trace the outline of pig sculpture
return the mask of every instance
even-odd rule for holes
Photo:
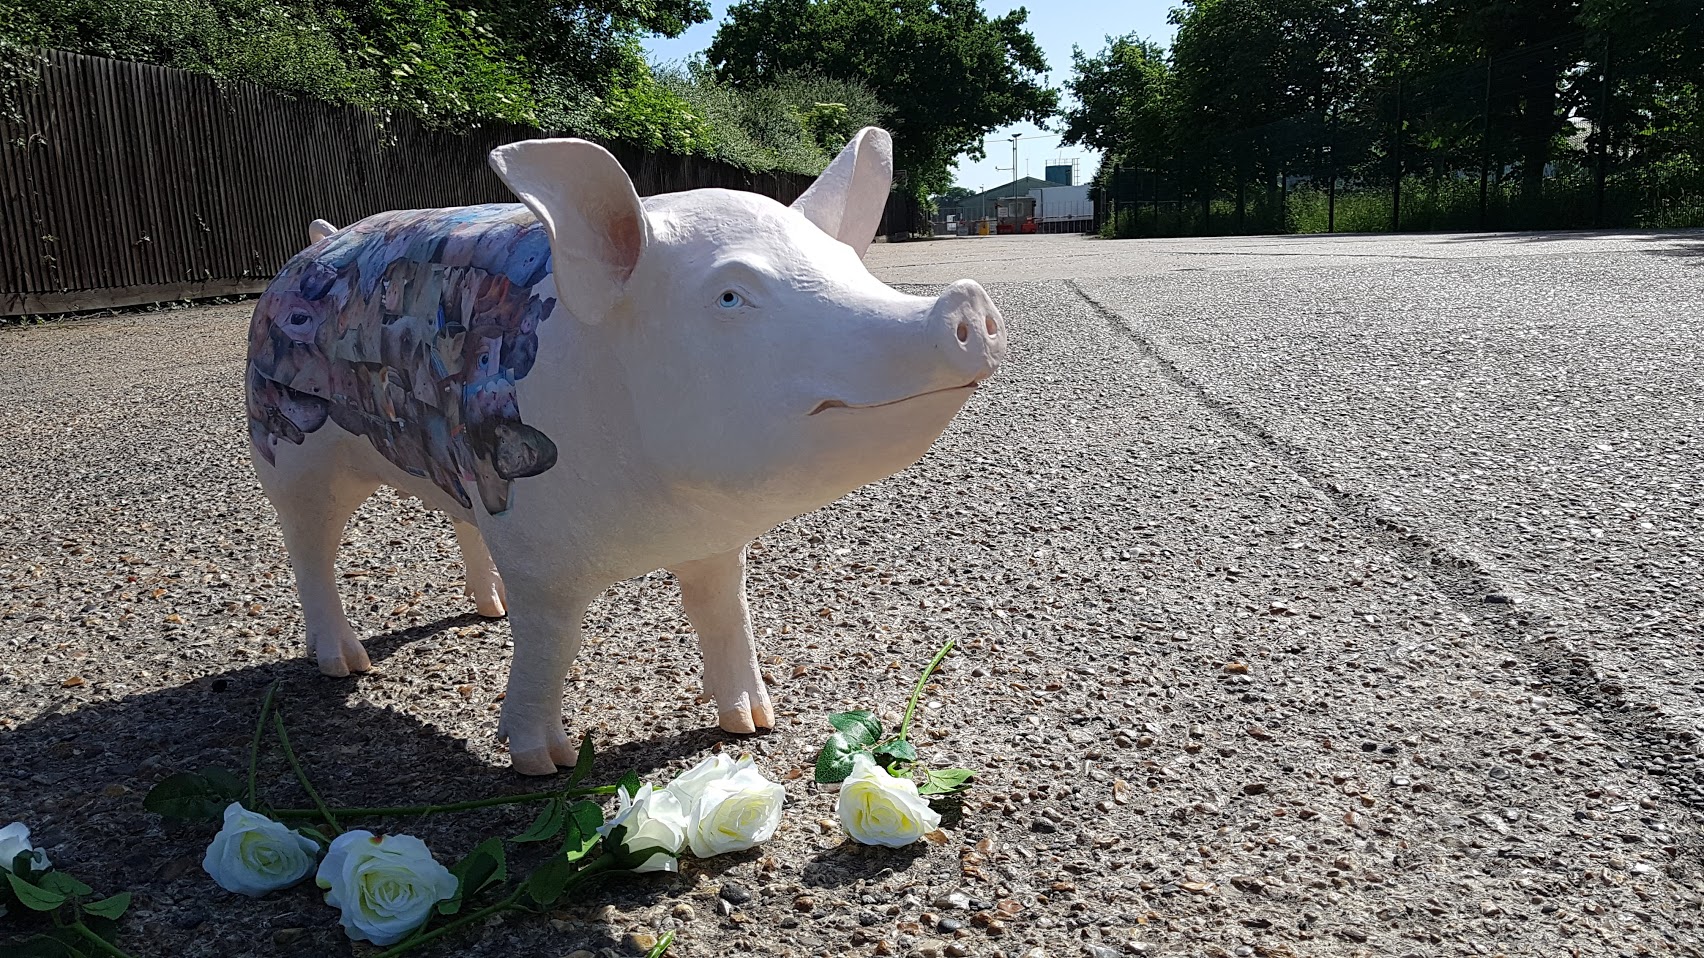
[[[893,173],[889,135],[865,128],[791,208],[753,193],[707,189],[640,199],[620,164],[598,145],[568,138],[518,142],[493,150],[490,163],[524,204],[380,213],[338,231],[322,220],[311,225],[312,245],[289,262],[259,301],[250,330],[246,395],[253,458],[263,489],[278,511],[306,622],[307,644],[328,676],[366,670],[370,663],[339,602],[333,562],[346,520],[379,485],[390,485],[450,515],[466,566],[466,590],[484,616],[510,615],[514,650],[499,730],[520,773],[547,775],[576,756],[561,719],[564,678],[580,647],[583,610],[609,583],[664,567],[679,579],[685,611],[697,632],[721,728],[742,733],[773,725],[771,701],[760,675],[745,594],[745,545],[765,530],[916,462],[1007,352],[1002,318],[980,286],[966,279],[932,299],[899,293],[875,279],[860,261],[881,216]]]

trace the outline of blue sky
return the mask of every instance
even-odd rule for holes
[[[1051,70],[1050,83],[1058,88],[1070,74],[1072,44],[1094,53],[1104,45],[1106,36],[1133,32],[1167,45],[1174,30],[1165,20],[1174,0],[1035,0],[1026,4],[984,0],[983,9],[991,16],[1000,16],[1021,5],[1029,10],[1029,26],[1043,50]],[[956,183],[981,191],[1013,180],[1011,135],[1019,133],[1018,173],[1039,176],[1051,160],[1078,158],[1081,178],[1091,176],[1098,162],[1098,154],[1080,147],[1060,148],[1057,133],[1046,133],[1027,123],[996,130],[987,141],[988,156],[980,162],[961,158],[955,176]],[[713,20],[693,27],[676,39],[650,38],[644,45],[651,59],[661,61],[684,59],[706,48],[730,3],[726,0],[711,0]]]

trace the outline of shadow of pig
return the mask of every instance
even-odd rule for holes
[[[51,849],[54,864],[94,885],[98,896],[129,889],[135,897],[119,943],[133,955],[214,956],[238,955],[327,956],[356,953],[311,880],[255,900],[221,891],[202,870],[201,859],[217,825],[169,821],[142,809],[145,791],[170,773],[217,767],[245,776],[262,695],[276,681],[292,744],[313,784],[333,807],[435,804],[561,787],[567,776],[525,782],[469,750],[469,742],[400,713],[350,698],[356,679],[328,680],[296,659],[210,674],[176,686],[42,716],[0,736],[0,822],[27,821],[37,845]],[[522,922],[460,937],[446,953],[471,956],[516,954],[516,934],[531,940],[547,935],[552,949],[599,951],[619,944],[615,931],[592,918],[596,905],[637,906],[688,882],[674,875],[622,883],[556,912],[566,922]],[[524,830],[542,806],[534,804],[481,809],[442,816],[349,820],[343,826],[418,835],[449,865],[487,836],[510,836]],[[630,768],[645,779],[676,761],[725,741],[724,733],[710,727],[600,748],[587,784],[612,782]],[[262,793],[276,808],[306,808],[311,804],[291,774],[273,737],[263,743],[259,780]],[[480,619],[470,613],[371,638],[367,647],[375,661]],[[0,954],[43,928],[9,915],[0,931]],[[543,845],[511,846],[511,867],[524,874],[549,852]]]

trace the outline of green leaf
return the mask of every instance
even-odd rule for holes
[[[14,893],[23,906],[33,911],[52,911],[66,902],[66,896],[60,893],[40,888],[25,881],[9,871],[7,877]]]
[[[517,835],[513,836],[510,840],[517,843],[524,843],[548,841],[556,836],[561,830],[565,822],[566,810],[563,800],[559,797],[550,800],[528,829]]]
[[[868,709],[831,714],[828,718],[828,722],[851,743],[860,747],[873,745],[881,738],[882,728],[878,719]]]
[[[854,755],[868,751],[868,742],[857,743],[849,741],[845,733],[837,732],[830,736],[817,757],[815,768],[815,781],[822,784],[843,782],[852,771]]]
[[[437,908],[440,914],[451,915],[459,911],[463,904],[487,886],[507,879],[506,861],[503,845],[500,839],[493,837],[482,843],[448,870],[459,879],[455,896],[438,904]]]
[[[125,891],[100,901],[87,904],[82,907],[84,911],[103,917],[116,920],[122,916],[128,908],[131,902],[131,892]]]
[[[604,823],[601,807],[592,801],[581,801],[568,808],[567,820],[564,830],[563,853],[568,861],[575,861],[587,854],[599,839],[598,830]]]
[[[880,745],[872,749],[872,754],[879,757],[885,756],[896,762],[916,762],[918,754],[914,746],[907,741],[897,739]],[[884,765],[891,765],[893,762],[885,762]]]
[[[84,896],[92,893],[92,888],[65,872],[54,870],[46,873],[36,880],[36,884],[40,887],[60,894],[66,898]]]
[[[567,784],[569,788],[577,785],[589,775],[593,768],[595,760],[595,752],[590,732],[584,734],[580,743],[574,767],[571,772]]]
[[[143,809],[165,817],[189,821],[220,821],[226,807],[241,794],[240,789],[234,794],[228,790],[226,781],[212,769],[216,777],[210,780],[205,773],[177,773],[167,777],[151,789],[143,801]]]
[[[200,770],[199,775],[219,794],[227,798],[226,805],[231,801],[239,801],[246,795],[246,784],[238,779],[235,774],[225,769],[216,767],[209,767]]]
[[[541,906],[549,906],[555,902],[577,871],[575,863],[562,856],[554,856],[530,874],[523,886],[525,893]]]
[[[630,798],[636,795],[642,787],[643,783],[636,773],[630,770],[625,773],[617,784],[620,791],[624,792]]]
[[[933,769],[928,772],[926,783],[918,789],[921,795],[942,795],[955,793],[968,788],[969,780],[975,776],[975,771],[959,768],[951,769]]]
[[[332,840],[322,832],[317,829],[310,826],[302,825],[304,826],[297,826],[294,830],[324,846],[329,846]]]

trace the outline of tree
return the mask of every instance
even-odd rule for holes
[[[1073,76],[1064,84],[1077,103],[1061,112],[1065,124],[1061,139],[1065,145],[1084,145],[1104,153],[1103,170],[1113,162],[1129,162],[1157,170],[1168,162],[1172,143],[1172,72],[1164,50],[1155,43],[1132,36],[1107,37],[1107,44],[1097,56],[1088,56],[1080,48],[1073,47]]]
[[[814,71],[833,79],[860,81],[891,109],[889,125],[894,136],[897,168],[907,173],[906,188],[921,199],[945,189],[951,182],[950,169],[958,155],[984,156],[983,139],[998,127],[1025,120],[1043,124],[1057,109],[1057,92],[1039,80],[1048,66],[1034,38],[1025,28],[1028,12],[1022,8],[992,19],[983,13],[977,0],[743,0],[732,7],[705,54],[721,78],[736,87],[753,88],[789,72]]]
[[[1585,0],[1582,20],[1606,36],[1600,55],[1609,53],[1617,95],[1606,124],[1615,152],[1628,160],[1641,161],[1640,187],[1650,196],[1672,199],[1676,194],[1704,195],[1704,6],[1693,0]],[[1598,110],[1591,113],[1601,123]]]
[[[1502,0],[1489,4],[1479,0],[1442,0],[1433,15],[1441,26],[1441,41],[1457,46],[1459,59],[1490,57],[1505,64],[1505,86],[1514,88],[1508,102],[1506,122],[1515,128],[1523,196],[1538,198],[1555,139],[1564,131],[1562,78],[1565,73],[1587,56],[1578,22],[1581,11],[1580,0]]]
[[[510,54],[555,74],[595,87],[612,76],[632,73],[632,65],[644,63],[636,41],[645,34],[677,36],[689,26],[709,20],[707,0],[457,0],[476,11]]]
[[[1211,189],[1214,170],[1232,170],[1239,185],[1253,181],[1275,183],[1283,171],[1305,161],[1303,144],[1322,139],[1320,134],[1349,91],[1363,84],[1368,41],[1360,4],[1352,0],[1186,0],[1169,15],[1178,27],[1171,54],[1175,146],[1180,167],[1201,179],[1204,189]],[[1238,213],[1241,218],[1243,199],[1239,190]]]

